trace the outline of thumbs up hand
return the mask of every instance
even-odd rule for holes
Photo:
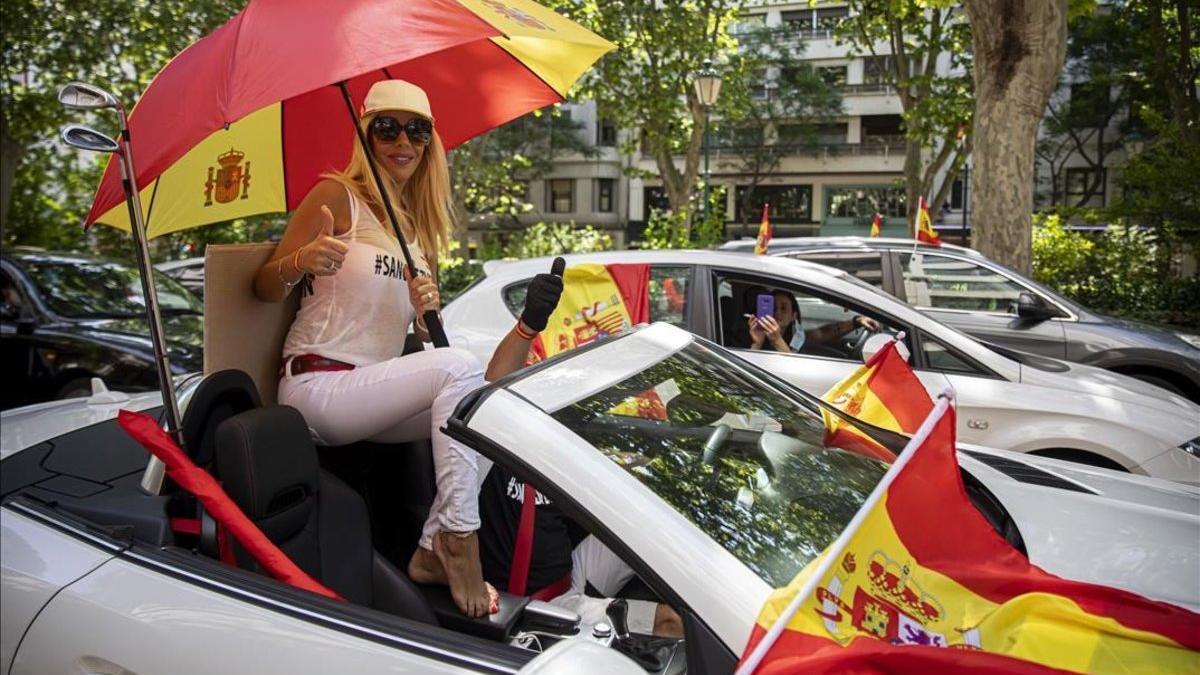
[[[319,276],[331,276],[337,273],[345,259],[349,246],[334,237],[334,215],[327,205],[321,205],[322,220],[320,232],[315,239],[302,247],[297,260],[301,271]]]
[[[549,318],[558,305],[563,289],[563,280],[562,275],[565,268],[565,260],[559,257],[554,260],[550,273],[543,273],[536,275],[529,285],[526,294],[525,306],[520,320],[525,326],[535,332],[539,332],[545,329]]]

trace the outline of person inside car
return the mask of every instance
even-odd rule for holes
[[[635,577],[635,572],[607,547],[569,518],[547,497],[499,465],[492,465],[479,491],[479,510],[481,515],[480,546],[484,578],[500,590],[545,600],[577,612],[586,623],[609,621],[605,613],[613,597]],[[558,274],[539,274],[529,283],[523,315],[497,348],[487,366],[486,377],[490,382],[525,366],[533,338],[544,329],[564,290],[560,266]],[[677,638],[683,636],[682,618],[667,604],[641,600],[628,600],[627,622],[630,632]],[[522,529],[522,517],[526,512],[526,499],[533,503],[532,524]]]
[[[747,314],[747,325],[750,335],[750,349],[766,349],[789,353],[801,353],[806,346],[832,345],[843,336],[860,328],[877,333],[882,327],[875,319],[860,315],[854,315],[848,320],[829,323],[806,331],[801,328],[801,316],[796,298],[788,291],[777,289],[772,294],[774,301],[774,314],[758,317],[751,313]]]
[[[467,350],[446,348],[402,354],[409,325],[425,342],[431,339],[421,316],[440,307],[436,253],[447,246],[453,213],[446,157],[425,91],[401,79],[376,82],[366,96],[361,121],[387,188],[382,192],[375,184],[363,149],[358,143],[345,170],[324,175],[293,214],[273,255],[255,276],[255,293],[261,300],[280,302],[299,285],[304,289],[297,314],[285,341],[278,401],[300,410],[318,444],[339,446],[365,440],[391,444],[431,437],[437,489],[418,547],[408,565],[409,576],[419,583],[447,583],[456,606],[469,617],[487,613],[492,600],[481,573],[478,546],[478,459],[475,452],[441,432],[459,399],[483,383],[482,364]],[[396,213],[417,269],[409,269],[392,228],[386,225],[385,198]]]

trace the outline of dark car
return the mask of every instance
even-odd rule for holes
[[[1100,367],[1146,381],[1200,402],[1200,336],[1097,314],[971,249],[952,245],[928,246],[906,239],[846,237],[773,238],[769,252],[840,268],[888,292],[941,321],[992,344]],[[722,249],[753,251],[753,239],[725,243]]]
[[[186,259],[159,263],[155,265],[156,273],[163,273],[175,280],[202,299],[204,295],[204,267],[205,259],[201,257],[193,257]]]
[[[134,265],[87,255],[15,247],[6,249],[0,257],[0,356],[6,385],[0,391],[0,409],[91,393],[90,378],[101,377],[111,390],[145,391],[159,388],[139,274]],[[202,367],[203,305],[197,297],[164,274],[154,276],[174,374],[199,371]]]

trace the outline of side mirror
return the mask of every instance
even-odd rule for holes
[[[1023,319],[1039,321],[1059,316],[1059,312],[1045,303],[1044,299],[1039,296],[1029,292],[1021,292],[1016,303],[1017,316]]]
[[[883,333],[878,333],[870,336],[863,344],[862,351],[862,358],[864,362],[868,361],[889,342],[893,340],[893,336]],[[910,360],[910,351],[904,342],[900,341],[897,345],[897,351],[906,362]]]

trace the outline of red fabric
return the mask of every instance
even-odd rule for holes
[[[832,640],[791,630],[784,630],[761,665],[754,671],[755,675],[820,674],[888,675],[898,673],[911,673],[921,675],[936,673],[967,673],[988,675],[1031,674],[1046,675],[1069,672],[1002,655],[975,650],[917,646],[896,646],[878,640],[856,639],[844,647]],[[749,645],[757,644],[767,632],[756,624]]]
[[[867,366],[877,365],[878,367],[872,375],[868,386],[893,415],[905,433],[914,434],[934,406],[925,388],[908,364],[900,354],[895,341],[890,341],[868,360]]]
[[[900,539],[920,565],[945,574],[975,593],[994,602],[1001,603],[1019,594],[1041,592],[1067,597],[1091,614],[1109,617],[1128,627],[1161,634],[1192,650],[1200,650],[1200,615],[1167,603],[1151,600],[1130,592],[1110,587],[1062,579],[1040,569],[1000,537],[970,502],[962,482],[955,454],[955,418],[951,410],[941,419],[924,445],[889,488],[887,502],[888,514]]]
[[[548,602],[558,597],[571,588],[571,575],[567,574],[543,588],[530,595],[532,599]]]
[[[649,290],[650,264],[608,264],[606,268],[619,290],[630,316],[632,324],[636,325],[649,322]]]
[[[199,536],[201,529],[199,519],[193,518],[169,518],[169,525],[172,531],[176,533]]]
[[[536,490],[527,482],[524,487],[522,506],[511,565],[507,592],[520,596],[525,595],[529,570],[531,565],[536,505]]]
[[[371,81],[388,77],[407,79],[427,90],[439,133],[448,148],[530,111],[561,100],[561,96],[490,39],[502,33],[454,0],[412,0],[400,6],[385,0],[254,0],[235,17],[176,56],[156,77],[139,99],[130,123],[138,189],[143,188],[208,135],[268,105],[284,100],[285,170],[298,172],[287,176],[288,208],[294,208],[322,170],[343,167],[353,139],[345,106],[334,84],[348,79],[358,107]],[[117,164],[110,159],[86,221],[87,225],[124,200]],[[462,104],[463,92],[470,92],[470,104]]]
[[[120,409],[118,419],[121,427],[135,440],[166,465],[168,476],[182,488],[197,498],[219,526],[224,527],[247,552],[274,578],[299,588],[332,598],[342,599],[339,595],[318,582],[297,566],[287,555],[271,542],[237,506],[209,473],[194,464],[151,416]]]

